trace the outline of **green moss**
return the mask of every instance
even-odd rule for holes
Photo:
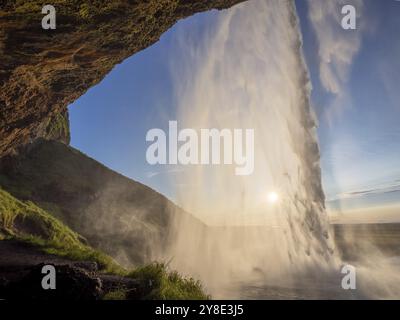
[[[79,13],[80,17],[84,18],[82,19],[87,19],[91,17],[91,10],[90,6],[86,3],[85,3],[80,6]]]
[[[45,137],[46,139],[62,141],[65,143],[69,144],[70,140],[70,133],[68,113],[67,111],[65,112],[56,114],[47,121],[46,128]]]
[[[188,278],[184,277],[177,272],[168,270],[168,266],[163,263],[155,263],[157,262],[139,268],[129,273],[128,276],[137,279],[145,280],[151,283],[153,288],[150,294],[143,298],[147,299],[164,300],[205,300],[210,299],[210,296],[204,293],[204,289],[199,281],[192,278]]]
[[[38,3],[37,3],[30,1],[17,1],[16,6],[15,12],[18,13],[35,12],[35,11],[40,13],[42,8],[42,6]]]
[[[123,289],[118,289],[120,290],[115,290],[107,293],[104,295],[102,299],[105,300],[126,300],[127,296],[127,291]]]
[[[24,202],[19,200],[0,188],[0,240],[13,239],[31,244],[47,253],[56,255],[79,261],[97,261],[104,272],[116,274],[142,280],[151,283],[152,291],[142,299],[180,299],[201,300],[211,298],[204,291],[200,282],[193,279],[181,276],[178,272],[168,270],[168,266],[163,263],[153,263],[128,272],[117,264],[112,258],[82,243],[79,235],[50,214],[30,201]],[[105,300],[125,300],[127,291],[122,288],[107,293],[104,297]],[[41,235],[25,231],[30,227],[35,226],[36,231],[40,230]],[[25,223],[25,228],[21,228]]]
[[[20,201],[12,196],[8,193],[0,188],[0,229],[4,239],[14,239],[27,242],[40,248],[47,253],[65,257],[75,260],[96,261],[105,272],[116,273],[123,273],[124,269],[117,264],[111,257],[84,244],[80,240],[80,236],[50,214],[29,201],[25,202]],[[35,229],[35,232],[29,233],[29,227]],[[17,219],[20,226],[16,226]],[[26,226],[22,229],[21,225]]]
[[[56,9],[58,14],[69,16],[75,16],[83,20],[87,20],[100,15],[108,14],[112,12],[121,11],[128,7],[126,1],[120,0],[109,1],[107,0],[93,0],[89,1],[71,0],[54,0],[50,2],[42,0],[18,0],[16,1],[6,1],[5,7],[17,14],[25,15],[36,14],[41,14],[42,7],[47,4],[53,5]]]

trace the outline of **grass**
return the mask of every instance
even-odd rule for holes
[[[76,16],[83,20],[86,20],[98,15],[111,13],[115,11],[127,10],[130,8],[124,0],[116,0],[112,1],[102,0],[92,0],[88,1],[76,0],[54,0],[50,2],[43,0],[6,0],[7,4],[15,13],[22,14],[35,14],[39,13],[39,17],[41,17],[40,13],[42,8],[45,4],[50,4],[54,6],[58,13]],[[155,5],[158,1],[154,1]]]
[[[111,291],[105,294],[102,299],[105,300],[126,300],[127,298],[127,291],[123,289],[121,289],[117,290]]]
[[[39,248],[45,252],[68,258],[73,260],[88,261],[97,261],[104,272],[120,274],[126,272],[113,259],[105,254],[90,247],[82,242],[79,235],[50,214],[29,201],[23,202],[15,198],[5,191],[0,188],[0,228],[3,239],[13,239],[29,243]],[[32,233],[26,231],[25,228],[32,228],[36,231]],[[19,225],[17,226],[17,220]]]
[[[205,294],[200,282],[191,278],[184,277],[175,271],[170,271],[166,263],[154,263],[143,266],[129,272],[120,266],[109,256],[83,243],[79,235],[50,214],[30,201],[20,201],[7,192],[0,188],[0,240],[13,239],[31,244],[47,253],[79,261],[97,261],[104,272],[144,280],[150,284],[151,292],[142,299],[161,300],[203,300],[210,299],[209,295]],[[128,297],[126,289],[122,288],[104,294],[103,300],[124,300]],[[27,233],[27,228],[34,231]]]
[[[57,140],[57,139],[63,137],[69,144],[70,136],[68,113],[64,112],[66,113],[58,113],[54,116],[50,118],[49,119],[47,123],[46,134],[46,139],[53,139]]]
[[[201,282],[192,278],[188,278],[181,275],[177,272],[168,270],[168,265],[164,263],[158,263],[157,262],[138,268],[127,275],[133,278],[147,281],[151,284],[152,290],[148,296],[144,297],[145,299],[156,300],[207,300],[211,297],[205,293]]]

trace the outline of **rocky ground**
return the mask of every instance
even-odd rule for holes
[[[126,291],[129,299],[139,299],[144,296],[151,290],[151,284],[144,281],[132,279],[126,277],[101,273],[96,262],[75,261],[44,253],[38,249],[28,244],[17,241],[5,241],[0,241],[0,299],[42,299],[46,300],[57,299],[80,300],[93,300],[102,299],[107,293],[120,290]],[[55,265],[57,274],[56,290],[44,290],[41,286],[41,281],[44,276],[41,272],[43,265]]]
[[[44,253],[26,243],[15,241],[0,241],[0,299],[44,299],[93,300],[102,299],[108,293],[123,290],[126,292],[129,299],[139,299],[147,294],[151,289],[151,284],[143,280],[139,280],[121,276],[106,274],[100,272],[96,262],[84,261],[75,261]],[[41,286],[41,281],[44,275],[41,272],[43,265],[55,265],[57,274],[56,290],[44,290]]]

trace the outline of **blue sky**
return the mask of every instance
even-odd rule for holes
[[[319,136],[322,159],[323,183],[328,199],[340,199],[331,203],[349,208],[399,203],[400,197],[400,129],[400,96],[398,90],[400,79],[400,41],[398,34],[400,27],[400,3],[395,1],[380,1],[368,0],[363,2],[364,7],[358,20],[359,28],[355,31],[344,31],[338,26],[336,32],[340,33],[341,38],[348,36],[348,32],[357,32],[360,39],[360,47],[349,66],[348,80],[343,83],[343,99],[327,92],[319,82],[318,67],[317,46],[314,32],[310,32],[310,21],[307,17],[306,8],[298,5],[304,40],[304,50],[313,86],[312,99],[319,121]],[[332,103],[336,108],[340,110],[337,114],[332,115],[329,108]]]
[[[400,2],[389,0],[384,1],[366,0],[360,8],[359,27],[356,31],[340,29],[340,25],[332,25],[328,31],[333,32],[346,44],[358,44],[345,67],[346,75],[338,81],[340,93],[329,92],[321,79],[319,48],[330,44],[319,40],[305,0],[296,1],[304,44],[304,51],[313,87],[312,102],[319,121],[318,133],[320,145],[324,189],[331,207],[346,209],[398,204],[400,199],[400,59]],[[213,20],[215,12],[200,14],[180,22],[163,35],[159,42],[119,64],[101,83],[94,87],[70,106],[72,145],[112,169],[149,186],[173,199],[174,195],[168,177],[169,167],[163,168],[161,173],[147,164],[144,154],[148,145],[145,140],[146,131],[154,127],[165,128],[169,120],[175,118],[175,107],[169,61],[174,59],[174,40],[180,29],[189,27],[201,34]],[[199,34],[193,33],[191,37],[196,38]]]

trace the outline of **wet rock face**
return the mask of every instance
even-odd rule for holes
[[[56,0],[57,24],[56,30],[42,30],[41,25],[41,9],[45,2],[40,0],[28,1],[4,0],[0,5],[0,156],[11,152],[20,146],[40,137],[69,143],[67,106],[104,78],[112,68],[126,58],[155,43],[164,32],[180,19],[202,11],[227,8],[244,0],[119,0],[115,1],[99,0],[92,1]]]

